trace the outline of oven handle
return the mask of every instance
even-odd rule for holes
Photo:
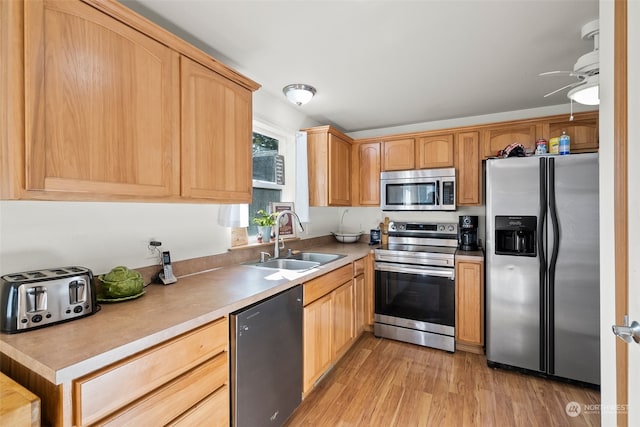
[[[424,267],[418,266],[410,266],[375,262],[375,270],[380,271],[394,272],[432,276],[448,278],[451,280],[455,280],[455,270],[451,268]]]

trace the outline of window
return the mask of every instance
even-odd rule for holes
[[[253,143],[253,197],[252,202],[249,206],[249,220],[248,235],[253,236],[257,235],[258,231],[257,227],[252,220],[258,210],[263,209],[268,211],[270,202],[278,202],[282,201],[285,180],[284,179],[284,162],[283,158],[280,154],[283,147],[283,140],[287,140],[286,136],[281,135],[275,130],[254,122]]]

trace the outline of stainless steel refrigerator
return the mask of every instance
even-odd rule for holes
[[[592,384],[600,384],[599,323],[599,256],[598,155],[594,153],[562,156],[492,159],[486,161],[486,353],[489,366],[507,366]]]

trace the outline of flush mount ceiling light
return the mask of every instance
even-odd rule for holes
[[[301,106],[309,102],[316,93],[316,89],[310,85],[302,84],[291,84],[283,87],[283,92],[289,101],[299,106]]]
[[[594,75],[586,78],[584,83],[570,90],[567,95],[570,99],[581,104],[590,105],[599,105],[599,75]]]

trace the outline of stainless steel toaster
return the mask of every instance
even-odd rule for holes
[[[1,332],[10,333],[21,332],[87,316],[98,311],[94,279],[92,271],[88,268],[76,266],[63,267],[23,272],[4,275],[0,277],[0,309],[1,313],[0,328]]]

